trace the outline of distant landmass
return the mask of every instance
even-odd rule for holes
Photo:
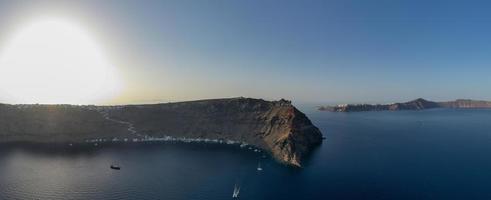
[[[422,98],[417,99],[403,103],[381,104],[345,104],[333,106],[320,106],[318,109],[322,111],[343,112],[350,112],[373,111],[387,111],[410,110],[420,110],[436,108],[491,108],[491,101],[485,101],[465,99],[459,99],[454,101],[438,102],[429,101]]]
[[[79,143],[90,143],[95,145],[105,142],[165,141],[171,141],[218,142],[256,146],[268,152],[279,161],[294,166],[301,166],[302,160],[314,147],[322,142],[322,134],[305,115],[293,106],[290,101],[285,100],[275,101],[247,98],[231,98],[171,103],[140,105],[109,106],[41,105],[34,104],[22,105],[0,104],[0,142],[21,142],[66,143],[72,145]]]

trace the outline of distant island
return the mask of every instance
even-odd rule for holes
[[[454,101],[438,102],[429,101],[422,98],[417,99],[403,103],[381,104],[345,104],[333,106],[320,106],[318,109],[322,111],[343,112],[351,112],[374,111],[387,111],[410,110],[420,110],[436,108],[491,108],[491,101],[485,101],[465,99],[459,99]]]
[[[314,147],[322,142],[322,134],[303,113],[298,110],[288,100],[270,101],[248,98],[231,98],[225,99],[202,100],[185,102],[141,105],[106,106],[48,105],[26,104],[20,105],[0,104],[0,142],[19,142],[64,143],[72,145],[82,143],[89,143],[95,145],[106,142],[178,141],[193,142],[214,142],[256,146],[268,152],[276,159],[286,164],[300,167],[303,159]]]

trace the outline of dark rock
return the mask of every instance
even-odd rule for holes
[[[171,136],[176,137],[217,139],[240,141],[259,147],[271,153],[278,161],[295,166],[301,166],[301,161],[311,150],[315,146],[322,142],[322,136],[320,132],[303,113],[298,110],[287,100],[274,101],[246,98],[233,98],[229,99],[220,99],[145,105],[107,106],[39,105],[16,105],[0,104],[0,142],[16,142],[20,141],[35,142],[83,142],[88,139],[101,138],[109,140],[113,138],[136,138],[144,136],[151,137]],[[129,124],[138,134],[128,130]]]

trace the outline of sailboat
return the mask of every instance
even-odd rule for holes
[[[257,171],[262,171],[263,170],[261,166],[261,165],[260,161],[258,164]]]
[[[240,191],[240,187],[235,184],[233,193],[232,197],[234,198],[238,198],[239,193]]]

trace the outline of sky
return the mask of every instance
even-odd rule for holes
[[[104,103],[118,104],[160,102],[243,96],[270,100],[284,98],[299,103],[385,103],[410,100],[421,97],[433,100],[448,100],[463,98],[491,100],[491,3],[484,1],[435,1],[424,0],[401,1],[391,0],[359,1],[341,0],[307,1],[231,0],[127,1],[121,0],[91,1],[0,1],[0,46],[4,44],[9,34],[19,26],[37,18],[48,16],[70,20],[84,27],[103,50],[108,59],[116,68],[120,74],[123,86],[120,94]]]

